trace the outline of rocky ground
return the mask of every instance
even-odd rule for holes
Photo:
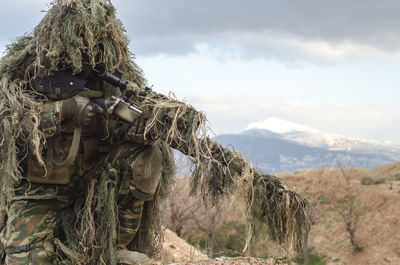
[[[181,264],[180,262],[205,260],[209,258],[204,254],[181,238],[179,237],[173,232],[167,229],[164,235],[164,243],[160,259],[159,260],[166,264],[177,263]]]
[[[259,265],[263,264],[264,265],[278,265],[283,264],[282,261],[276,261],[272,258],[268,259],[264,259],[248,257],[238,257],[232,258],[222,257],[220,258],[211,259],[196,261],[192,261],[180,263],[176,263],[174,264],[185,265],[222,265],[226,264],[243,265],[252,264]],[[296,263],[290,263],[290,265],[294,265]]]
[[[249,264],[262,265],[279,265],[284,263],[281,261],[276,261],[272,258],[268,259],[264,259],[249,257],[235,257],[237,258],[220,257],[213,259],[209,259],[208,257],[179,237],[173,232],[167,229],[165,232],[165,240],[161,256],[154,264],[161,265],[159,264],[180,265],[218,265],[227,264],[244,265]],[[295,265],[295,263],[290,263],[291,265]]]

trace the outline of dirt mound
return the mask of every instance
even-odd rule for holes
[[[165,232],[165,239],[161,256],[157,261],[157,265],[161,264],[180,265],[195,265],[232,264],[239,265],[252,264],[275,265],[284,264],[280,261],[275,261],[273,258],[265,259],[249,257],[237,257],[233,258],[227,257],[219,257],[214,259],[210,259],[204,254],[171,231],[168,228]],[[295,265],[295,263],[290,263],[291,265]]]
[[[174,263],[178,263],[180,264],[188,261],[192,261],[205,260],[209,258],[193,246],[189,244],[184,240],[176,235],[175,233],[168,229],[166,229],[164,236],[164,243],[160,259],[165,264]]]

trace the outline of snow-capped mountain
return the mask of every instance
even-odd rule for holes
[[[249,124],[245,131],[238,134],[228,134],[220,135],[215,138],[218,142],[225,146],[229,145],[234,147],[234,149],[241,152],[256,166],[268,172],[293,171],[305,168],[338,167],[362,167],[371,168],[400,160],[400,148],[398,145],[382,142],[365,140],[336,135],[326,134],[315,129],[276,118],[269,118],[262,121]]]
[[[274,117],[271,117],[264,120],[249,124],[244,132],[253,130],[268,131],[275,133],[282,139],[290,140],[307,146],[325,148],[334,151],[344,151],[355,152],[363,154],[378,153],[387,155],[395,160],[400,160],[400,145],[389,142],[385,142],[359,139],[338,135],[329,134],[321,132],[312,128]]]

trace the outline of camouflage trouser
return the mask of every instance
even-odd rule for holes
[[[80,181],[76,180],[68,185],[31,184],[25,183],[19,189],[20,196],[12,203],[8,212],[6,224],[1,234],[0,238],[6,252],[5,265],[50,264],[55,264],[55,240],[62,232],[60,228],[60,214],[62,210],[73,205],[75,199],[80,195],[75,193]],[[132,152],[132,146],[124,145],[111,152],[104,160],[116,168],[119,176],[118,185],[118,216],[119,220],[118,239],[118,246],[123,249],[131,242],[139,228],[141,220],[144,201],[152,198],[162,172],[161,162],[156,159],[159,155],[158,150],[150,146],[137,152]],[[148,166],[149,161],[157,166]],[[148,185],[144,185],[146,177]]]
[[[12,203],[9,211],[7,224],[2,236],[4,238],[3,243],[6,247],[6,257],[5,264],[53,264],[49,258],[54,251],[53,246],[54,237],[57,232],[57,223],[58,217],[57,208],[53,200],[20,200]]]

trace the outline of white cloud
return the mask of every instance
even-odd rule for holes
[[[233,31],[229,31],[209,36],[208,40],[194,46],[194,51],[208,51],[209,54],[213,54],[216,58],[224,58],[249,59],[260,58],[267,59],[278,58],[283,61],[290,62],[301,62],[310,61],[314,63],[333,63],[345,60],[365,61],[368,60],[400,60],[400,48],[387,50],[376,47],[370,44],[351,40],[332,41],[320,39],[305,38],[301,36],[279,32],[267,31],[259,32]]]
[[[343,0],[333,1],[266,1],[250,0],[246,2],[222,0],[218,1],[185,1],[172,0],[167,3],[161,0],[135,1],[113,0],[114,4],[117,8],[117,16],[121,18],[133,40],[134,51],[139,54],[153,56],[160,54],[186,55],[197,50],[199,44],[205,44],[219,51],[215,56],[225,56],[273,59],[292,62],[303,61],[318,63],[329,63],[345,59],[357,60],[374,59],[400,60],[400,26],[397,11],[400,6],[399,2],[391,1],[383,3],[363,0],[354,0],[349,3]],[[43,14],[41,10],[46,9],[51,0],[21,1],[2,0],[2,7],[0,11],[0,24],[8,26],[0,27],[0,41],[8,43],[15,37],[30,31],[36,26]],[[346,10],[342,9],[345,4]]]
[[[122,19],[128,29],[128,33],[134,37],[136,50],[140,53],[153,55],[158,54],[187,54],[193,51],[198,43],[205,43],[225,49],[228,45],[247,55],[255,57],[274,58],[293,61],[300,60],[312,61],[325,60],[335,60],[345,58],[359,59],[372,58],[399,58],[400,36],[399,32],[400,26],[398,18],[399,1],[345,0],[294,1],[286,0],[277,1],[271,0],[261,1],[257,0],[239,1],[226,0],[212,1],[208,0],[198,1],[187,1],[171,0],[167,2],[160,0],[151,0],[144,2],[115,1]]]
[[[347,59],[356,60],[368,60],[385,59],[396,60],[400,59],[400,49],[394,50],[384,50],[371,46],[365,44],[348,41],[343,41],[335,43],[322,40],[314,40],[291,37],[283,37],[276,40],[276,43],[281,45],[286,46],[290,49],[297,51],[305,57],[312,58],[319,60],[335,61]]]

